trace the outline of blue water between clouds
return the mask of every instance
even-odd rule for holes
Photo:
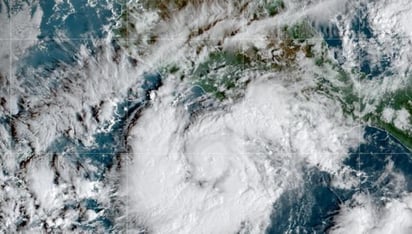
[[[353,190],[349,190],[333,188],[330,184],[332,175],[315,168],[302,168],[307,179],[302,188],[286,192],[273,206],[272,224],[266,232],[271,234],[288,232],[319,233],[327,232],[333,224],[333,218],[339,211],[339,206],[343,203],[352,199],[355,192],[364,191],[369,193],[379,201],[381,197],[397,197],[384,187],[390,186],[390,177],[376,183],[390,161],[394,164],[393,170],[404,175],[406,179],[405,191],[412,191],[412,166],[411,153],[395,139],[382,130],[371,127],[365,127],[365,137],[368,141],[352,151],[348,156],[344,163],[355,170],[359,169],[367,175],[362,181],[360,188]],[[104,38],[105,33],[100,29],[111,21],[112,11],[98,6],[104,1],[98,1],[96,8],[89,7],[86,0],[71,1],[77,13],[69,15],[66,20],[54,17],[57,13],[53,11],[53,1],[43,0],[39,2],[44,12],[39,39],[45,45],[45,49],[33,48],[24,60],[27,66],[38,67],[44,66],[45,69],[53,70],[62,62],[70,64],[77,60],[72,56],[78,49],[78,45],[83,44],[89,45],[93,49],[88,38]],[[110,132],[95,134],[96,144],[90,148],[84,146],[70,139],[63,137],[56,140],[49,148],[49,153],[73,152],[72,162],[79,161],[83,163],[90,162],[99,168],[98,172],[91,172],[90,178],[94,180],[100,180],[104,178],[104,174],[108,168],[112,167],[115,155],[125,150],[123,142],[124,126],[130,114],[145,105],[150,91],[158,88],[161,84],[161,76],[156,73],[145,74],[143,86],[144,93],[138,98],[124,101],[118,104],[116,122]],[[95,222],[99,222],[108,230],[112,229],[115,221],[109,210],[106,216],[101,217]],[[85,199],[80,206],[100,212],[103,207],[94,199]],[[370,63],[366,60],[361,63],[361,71],[372,76],[377,76],[383,72],[370,67]],[[352,26],[361,28],[361,33],[367,36],[373,36],[373,33],[366,23],[354,21]],[[338,48],[342,46],[341,41],[325,39],[327,44],[332,47]],[[70,40],[62,41],[56,37],[59,30],[64,30]],[[69,6],[63,3],[60,14],[68,14]],[[194,87],[192,96],[197,97],[204,93]],[[391,64],[384,62],[380,68],[384,69]],[[115,5],[115,11],[120,10],[120,5]],[[192,108],[199,108],[195,104]]]
[[[384,173],[388,163],[393,162],[393,172],[401,174],[405,177],[406,183],[402,191],[412,192],[412,154],[394,138],[384,131],[371,127],[366,127],[364,136],[367,141],[351,152],[343,163],[356,171],[359,170],[365,174],[359,178],[361,182],[359,187],[354,189],[342,189],[334,188],[330,183],[332,176],[326,172],[320,171],[316,168],[303,168],[305,175],[305,183],[302,188],[289,191],[282,195],[278,201],[274,204],[271,227],[267,231],[268,234],[287,233],[325,233],[334,225],[333,218],[339,211],[342,204],[347,201],[350,201],[355,192],[359,192],[370,194],[377,205],[383,205],[383,198],[394,198],[399,197],[398,191],[393,188],[391,182],[394,178],[391,174],[385,175]]]

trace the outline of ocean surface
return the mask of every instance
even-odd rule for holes
[[[0,47],[1,101],[0,119],[1,155],[0,230],[4,232],[97,233],[369,233],[409,233],[412,227],[412,154],[410,146],[412,130],[410,55],[410,33],[404,19],[412,7],[407,1],[341,1],[259,1],[245,5],[220,1],[194,2],[164,13],[173,3],[151,7],[139,1],[79,0],[0,1],[1,25],[9,25],[0,31],[4,44]],[[302,38],[287,35],[289,28],[295,29]],[[309,25],[310,30],[302,31],[301,25]],[[391,48],[391,40],[400,42]]]

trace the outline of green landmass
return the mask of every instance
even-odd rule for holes
[[[238,82],[241,77],[244,70],[250,66],[250,59],[241,52],[221,51],[217,51],[211,53],[205,62],[198,65],[193,72],[191,79],[195,85],[200,86],[205,92],[210,93],[218,99],[222,100],[235,88],[239,88],[243,85]]]
[[[223,100],[234,95],[237,90],[244,88],[246,84],[239,81],[245,71],[254,69],[258,70],[279,71],[297,68],[296,60],[298,53],[303,53],[306,58],[311,60],[320,70],[325,69],[325,76],[331,75],[326,71],[330,68],[337,73],[332,77],[324,77],[321,73],[315,77],[318,86],[313,90],[340,101],[344,113],[354,119],[386,131],[400,141],[403,145],[412,150],[412,132],[399,129],[392,123],[388,123],[382,120],[382,113],[385,107],[389,107],[395,110],[406,109],[412,117],[412,82],[406,84],[405,88],[392,93],[385,94],[377,100],[371,100],[379,103],[372,103],[377,106],[374,111],[360,116],[365,107],[365,102],[359,94],[351,77],[357,76],[360,83],[368,78],[366,74],[343,70],[340,66],[328,58],[328,48],[325,42],[321,44],[320,49],[310,40],[318,34],[306,20],[292,25],[286,25],[276,32],[271,39],[266,51],[276,51],[272,58],[264,57],[258,49],[252,48],[246,51],[225,51],[218,49],[210,53],[205,61],[197,65],[191,73],[181,77],[189,80],[195,85],[200,87],[207,93],[219,100]],[[147,9],[157,10],[163,19],[170,18],[170,14],[185,7],[189,4],[195,5],[200,3],[200,0],[144,0],[140,3]],[[278,14],[285,9],[285,3],[281,0],[264,0],[264,4],[257,10],[256,17],[259,18]],[[128,37],[131,31],[136,29],[133,24],[124,24],[114,30],[116,35],[120,38]],[[139,10],[125,5],[125,9],[120,17],[125,23],[129,13]],[[177,73],[181,70],[178,65],[171,65],[163,70],[169,73]],[[193,37],[201,34],[214,25],[210,25],[193,32]],[[144,39],[147,44],[155,43],[157,39],[155,34]],[[136,40],[135,44],[140,42]]]
[[[285,3],[281,0],[272,0],[265,4],[265,6],[266,10],[269,15],[269,16],[273,16],[279,13],[283,10],[285,9]]]

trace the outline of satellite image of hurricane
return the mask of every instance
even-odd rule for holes
[[[151,234],[307,234],[316,233],[351,234],[412,234],[412,0],[0,0],[0,233],[116,233]]]

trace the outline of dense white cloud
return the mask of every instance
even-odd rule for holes
[[[303,182],[301,167],[316,167],[332,174],[334,186],[348,188],[356,186],[358,182],[350,169],[341,165],[350,148],[356,147],[362,140],[360,125],[349,116],[343,114],[341,103],[326,95],[315,92],[317,74],[323,73],[334,82],[336,73],[329,68],[315,68],[311,60],[298,53],[297,63],[301,70],[282,72],[245,72],[243,79],[251,81],[242,97],[235,101],[225,101],[222,109],[190,116],[178,96],[191,87],[190,81],[180,81],[174,76],[163,77],[165,85],[158,91],[151,91],[151,100],[129,131],[127,138],[131,151],[121,157],[124,161],[121,178],[113,170],[107,176],[108,181],[93,181],[85,177],[86,172],[98,171],[91,165],[75,167],[69,158],[61,155],[53,163],[46,151],[53,141],[64,135],[87,146],[95,144],[94,134],[105,130],[102,125],[113,124],[117,105],[126,99],[130,93],[139,89],[144,72],[178,64],[182,76],[187,75],[220,44],[225,51],[239,51],[250,48],[264,50],[269,43],[267,37],[271,30],[285,24],[292,24],[307,18],[318,23],[335,22],[335,16],[350,8],[352,1],[325,0],[321,1],[287,1],[285,11],[276,16],[254,21],[249,17],[255,8],[251,2],[241,11],[230,1],[213,1],[189,7],[175,14],[170,20],[162,21],[155,12],[146,12],[132,16],[139,33],[130,36],[151,41],[150,32],[160,35],[155,43],[139,44],[126,52],[112,50],[110,34],[106,41],[92,41],[96,46],[105,48],[94,54],[83,44],[76,55],[79,59],[75,65],[64,64],[42,80],[42,85],[27,85],[25,77],[18,77],[13,85],[9,108],[12,114],[19,114],[18,102],[23,100],[24,108],[31,113],[22,113],[14,124],[14,133],[18,139],[12,152],[5,153],[1,160],[0,180],[5,189],[0,192],[1,199],[11,201],[1,206],[0,215],[8,218],[0,229],[17,230],[17,224],[13,221],[22,217],[19,207],[24,207],[31,223],[42,222],[57,230],[69,230],[71,224],[80,217],[88,222],[102,214],[89,210],[63,209],[66,204],[88,198],[96,199],[107,208],[111,205],[109,199],[118,199],[124,202],[123,212],[126,216],[119,217],[119,230],[124,220],[130,230],[145,227],[156,233],[222,233],[241,232],[262,233],[269,224],[272,205],[285,190],[299,187]],[[351,227],[370,232],[387,231],[402,232],[409,229],[411,199],[409,195],[389,201],[384,209],[373,205],[367,196],[358,195],[355,206],[346,205],[336,219],[335,232],[346,232]],[[366,48],[372,61],[378,61],[381,55],[391,52],[391,30],[398,29],[407,37],[410,33],[407,18],[410,6],[406,1],[388,2],[382,1],[376,6],[372,4],[370,14],[374,15],[371,25],[381,36]],[[12,37],[35,38],[15,44],[14,63],[18,62],[30,46],[36,43],[42,10],[35,10],[31,22],[28,7],[14,17],[17,26]],[[344,68],[349,70],[357,65],[357,43],[351,23],[355,13],[345,12],[338,24],[343,42]],[[392,91],[402,87],[404,79],[387,79],[359,83],[356,76],[351,76],[355,89],[364,88],[362,94],[371,100],[382,93],[376,91]],[[408,129],[408,113],[403,109],[395,111],[386,108],[383,117],[401,129]],[[0,72],[9,74],[10,56],[10,44],[1,43]],[[408,70],[410,56],[407,50],[395,57],[393,68],[401,73]],[[10,132],[1,124],[0,133],[2,137],[0,149],[6,150],[11,139]],[[61,81],[65,88],[57,91],[49,88],[50,82]],[[378,11],[385,4],[400,13],[393,16],[388,10]],[[21,171],[18,163],[33,156]],[[136,56],[137,66],[130,64],[128,55]],[[0,30],[0,34],[5,35],[11,29],[7,25]],[[93,108],[98,106],[99,110],[97,118],[92,117]],[[206,28],[202,34],[193,36],[199,28]],[[120,192],[113,195],[120,181]],[[0,20],[7,21],[3,11]],[[408,44],[401,38],[401,47]],[[400,213],[401,219],[393,218]],[[321,47],[319,39],[316,48]],[[398,11],[403,6],[406,10]]]
[[[397,199],[392,199],[386,202],[385,206],[376,205],[371,197],[365,194],[358,194],[355,198],[355,204],[350,205],[349,203],[344,206],[335,220],[336,224],[331,233],[349,233],[358,234],[365,233],[380,234],[393,233],[406,234],[412,232],[412,197],[410,194],[406,194]]]
[[[298,94],[304,86],[298,83],[285,87],[281,80],[274,75],[253,82],[247,90],[244,100],[231,106],[227,112],[219,111],[209,113],[190,120],[188,114],[178,106],[172,105],[174,85],[170,80],[157,94],[157,98],[149,109],[145,110],[137,123],[131,131],[129,142],[133,152],[132,160],[125,165],[123,190],[127,199],[128,213],[137,218],[139,224],[146,226],[156,233],[232,233],[244,228],[253,233],[261,233],[268,226],[273,203],[283,191],[301,185],[301,169],[304,163],[308,166],[317,166],[339,177],[342,159],[346,157],[349,148],[357,145],[360,140],[356,127],[356,123],[334,118],[334,112],[339,108],[336,102],[314,95],[308,100]]]

